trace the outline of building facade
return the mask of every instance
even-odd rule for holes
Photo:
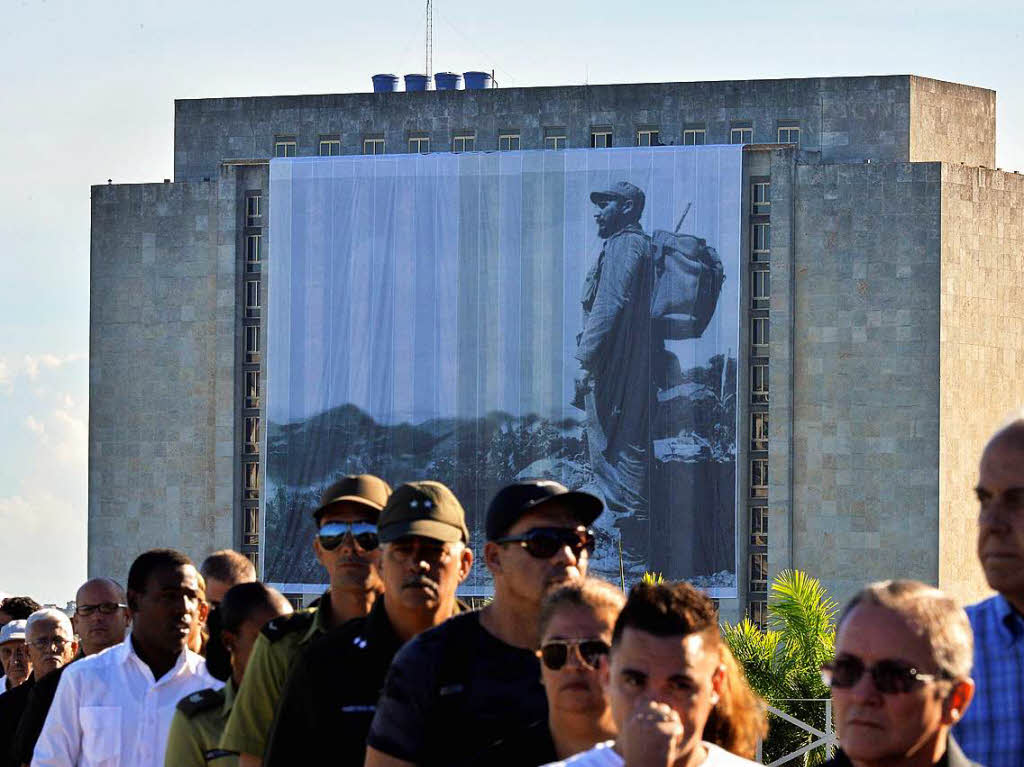
[[[268,158],[313,155],[744,143],[745,283],[742,287],[737,528],[739,600],[722,603],[724,618],[764,617],[767,585],[779,570],[797,566],[820,579],[841,600],[866,581],[895,576],[920,578],[970,600],[984,593],[984,579],[974,557],[976,461],[985,438],[1024,398],[1016,368],[1024,356],[1024,178],[995,169],[995,92],[912,76],[617,85],[186,100],[175,102],[175,180],[159,184],[97,186],[92,189],[89,549],[89,574],[123,576],[136,552],[153,545],[174,545],[198,558],[219,547],[236,547],[258,560],[265,295],[264,263],[274,255],[269,226]]]

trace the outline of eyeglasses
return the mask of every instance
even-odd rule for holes
[[[882,660],[868,667],[857,657],[843,657],[823,666],[821,672],[824,683],[834,689],[852,688],[860,680],[864,673],[869,673],[876,689],[883,694],[900,694],[909,692],[919,684],[932,682],[949,676],[942,674],[923,674],[914,667],[899,660]]]
[[[575,529],[556,527],[541,527],[532,529],[521,535],[499,538],[495,542],[500,544],[519,543],[533,557],[540,559],[548,559],[552,557],[565,547],[569,547],[577,558],[585,549],[589,555],[594,552],[596,543],[593,532],[581,526]]]
[[[71,643],[73,640],[58,636],[42,637],[30,641],[29,644],[38,651],[44,652],[54,647],[59,651],[63,651],[64,647]]]
[[[110,602],[89,605],[77,605],[75,615],[82,617],[87,617],[98,611],[100,613],[104,615],[110,615],[121,609],[129,607],[125,604]]]
[[[379,539],[376,525],[366,522],[328,522],[319,529],[317,536],[322,547],[330,552],[336,549],[344,542],[346,535],[351,535],[358,547],[364,551],[371,551],[379,547]]]
[[[553,640],[543,644],[538,653],[544,665],[551,670],[557,671],[563,668],[568,660],[570,649],[575,648],[582,665],[588,669],[596,669],[602,657],[607,656],[611,647],[601,639],[584,639],[582,640]]]

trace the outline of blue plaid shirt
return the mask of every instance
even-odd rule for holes
[[[1024,619],[1001,594],[966,608],[974,633],[974,658],[972,676],[977,686],[974,700],[954,730],[954,736],[969,759],[990,767],[1019,767],[1024,764]]]

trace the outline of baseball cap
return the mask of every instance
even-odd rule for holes
[[[452,491],[443,484],[435,481],[408,482],[396,488],[380,515],[378,522],[378,533],[382,543],[387,543],[407,535],[417,535],[445,542],[469,541],[469,533],[465,520],[464,509]]]
[[[487,539],[493,541],[503,536],[511,526],[523,516],[536,510],[544,504],[555,501],[570,510],[582,525],[589,526],[601,513],[604,507],[603,503],[597,496],[581,491],[571,491],[559,483],[551,480],[525,480],[508,485],[499,491],[492,500],[487,510],[486,525]]]
[[[390,492],[390,487],[385,481],[371,474],[363,474],[346,476],[335,482],[325,490],[322,496],[320,506],[312,513],[317,523],[329,507],[337,503],[350,502],[362,505],[377,512],[381,511],[387,502]]]
[[[27,620],[20,619],[8,622],[0,631],[0,645],[13,641],[26,641],[26,632]]]
[[[590,196],[591,201],[595,203],[603,199],[619,199],[633,201],[635,210],[642,211],[645,203],[645,194],[640,188],[628,182],[623,181],[619,181],[606,188],[593,191]]]

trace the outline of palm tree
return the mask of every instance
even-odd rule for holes
[[[820,677],[820,667],[833,658],[837,605],[818,580],[799,570],[785,570],[773,580],[768,606],[769,627],[763,631],[746,617],[736,625],[725,624],[723,631],[726,642],[744,669],[751,687],[771,705],[820,730],[825,730],[825,706],[819,700],[829,698],[829,690]],[[812,743],[816,736],[774,715],[770,715],[771,730],[763,748],[766,764]],[[820,746],[805,753],[803,759],[805,766],[818,764],[827,758],[826,749]]]

